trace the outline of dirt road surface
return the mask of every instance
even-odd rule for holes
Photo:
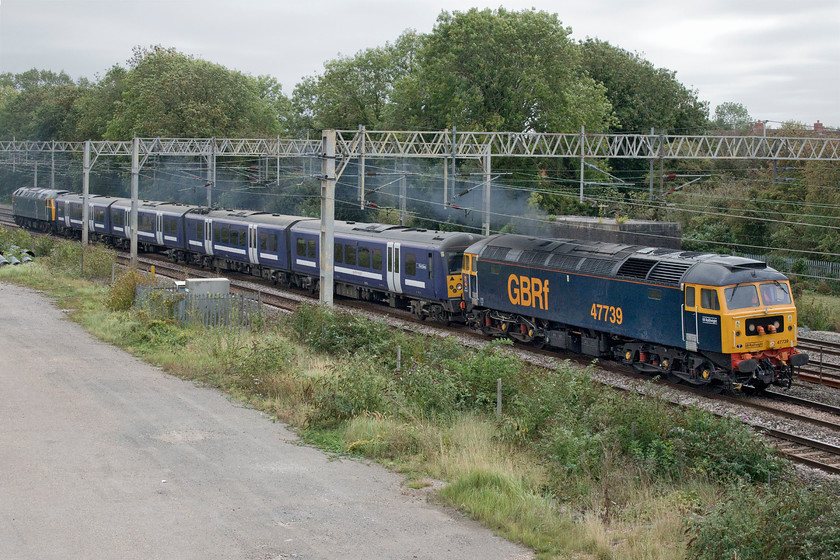
[[[300,445],[293,433],[259,413],[228,400],[223,394],[173,377],[91,337],[40,294],[0,282],[0,558],[11,559],[308,559],[394,558],[399,559],[530,559],[531,552],[504,540],[457,513],[428,503],[421,495],[400,486],[401,477],[379,467],[348,459],[333,460],[315,449]]]

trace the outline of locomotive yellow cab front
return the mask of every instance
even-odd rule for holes
[[[722,319],[722,351],[732,355],[732,367],[746,372],[754,369],[756,364],[762,360],[799,366],[807,362],[807,355],[795,351],[797,340],[797,314],[788,282],[772,281],[742,284],[722,288],[721,299],[725,307]]]

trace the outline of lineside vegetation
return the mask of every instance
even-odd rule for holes
[[[624,395],[593,382],[587,371],[565,361],[550,371],[525,364],[510,353],[506,343],[493,342],[478,350],[466,349],[450,338],[435,339],[407,333],[353,314],[307,305],[288,317],[269,319],[251,331],[179,326],[161,310],[132,307],[134,287],[144,276],[129,270],[109,285],[113,256],[104,249],[85,250],[86,272],[81,273],[79,243],[30,240],[27,233],[0,230],[0,242],[39,246],[34,263],[0,268],[0,280],[43,289],[94,335],[165,369],[169,373],[214,387],[296,429],[304,440],[338,456],[374,460],[405,474],[407,486],[470,515],[503,536],[531,547],[540,558],[655,559],[840,558],[840,512],[836,500],[840,485],[803,483],[789,464],[778,457],[737,420],[717,418],[705,412],[673,408],[656,396]],[[497,379],[502,379],[504,416],[495,417]],[[402,351],[398,370],[396,348]]]

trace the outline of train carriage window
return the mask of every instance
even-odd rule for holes
[[[375,270],[382,270],[382,253],[381,249],[373,249],[372,258],[372,268]]]
[[[711,310],[720,310],[720,305],[718,297],[717,291],[711,289],[703,288],[701,291],[701,307]]]
[[[213,229],[213,240],[215,243],[219,243],[221,239],[221,228],[218,226],[214,226]]]
[[[685,306],[688,308],[694,308],[696,304],[696,292],[694,286],[690,287],[685,287]]]
[[[306,240],[302,238],[298,238],[296,242],[296,252],[297,256],[306,256]]]
[[[114,226],[120,226],[120,227],[124,226],[124,213],[120,210],[121,211],[112,212],[112,221]]]
[[[221,229],[221,243],[228,244],[230,243],[230,230],[229,226],[223,226]]]
[[[278,249],[278,237],[276,233],[273,233],[269,235],[269,251],[277,253]]]
[[[71,219],[76,219],[81,220],[83,212],[81,205],[71,205],[69,214],[70,214]]]
[[[94,221],[97,222],[104,223],[105,219],[105,209],[103,208],[95,208],[94,211]]]
[[[407,253],[404,258],[405,262],[405,274],[412,276],[416,276],[416,255],[411,253]]]
[[[427,266],[428,278],[431,279],[433,278],[433,253],[428,253],[428,262],[427,260],[428,265]]]
[[[154,216],[147,214],[143,214],[138,217],[138,229],[144,231],[155,231]]]
[[[247,230],[239,230],[239,236],[238,245],[241,247],[246,247],[247,245]]]
[[[164,221],[163,225],[164,233],[168,235],[177,235],[177,219],[173,217],[164,217]]]
[[[260,232],[259,237],[259,246],[260,250],[265,251],[268,249],[267,239],[268,235],[264,232]]]
[[[365,247],[359,247],[358,254],[358,263],[359,267],[366,268],[370,268],[370,250]]]
[[[349,245],[345,245],[344,255],[345,259],[345,264],[353,266],[357,265],[356,248],[357,247]]]
[[[200,221],[196,221],[195,224],[195,236],[198,241],[204,241],[204,226],[203,228],[204,223]]]
[[[307,256],[310,258],[316,258],[316,241],[314,240],[309,240],[307,243]]]
[[[336,243],[334,249],[334,264],[343,264],[344,245],[342,244]]]

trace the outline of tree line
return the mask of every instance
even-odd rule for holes
[[[137,47],[125,66],[116,64],[97,80],[74,79],[63,72],[35,69],[18,74],[0,74],[0,137],[39,140],[128,139],[132,137],[237,137],[298,136],[325,128],[354,129],[362,124],[370,129],[435,130],[455,127],[464,131],[524,131],[553,132],[578,131],[582,125],[594,132],[647,131],[651,128],[698,132],[709,126],[707,105],[676,79],[674,72],[655,67],[641,56],[596,39],[574,42],[556,14],[532,10],[515,12],[502,9],[441,13],[431,34],[406,31],[391,43],[327,61],[321,74],[304,77],[288,98],[275,78],[267,75],[253,76],[161,46]]]
[[[0,139],[55,140],[125,140],[134,137],[316,137],[321,129],[426,130],[575,132],[584,126],[588,132],[658,132],[696,134],[723,129],[749,133],[753,121],[743,104],[723,102],[710,117],[708,103],[678,81],[674,71],[656,67],[642,56],[598,39],[574,40],[555,14],[535,10],[509,11],[501,8],[441,13],[431,33],[404,32],[391,43],[325,61],[322,73],[304,77],[287,97],[276,79],[265,74],[256,77],[162,46],[136,47],[125,66],[116,64],[97,80],[73,79],[64,72],[34,69],[18,74],[0,74]],[[687,188],[651,204],[648,197],[649,162],[641,160],[592,161],[599,169],[586,168],[587,181],[608,183],[582,205],[576,201],[580,161],[497,158],[493,168],[507,172],[504,182],[533,189],[529,203],[546,215],[574,214],[679,220],[687,244],[696,249],[721,251],[750,246],[750,252],[768,252],[778,248],[816,249],[832,261],[840,251],[838,228],[840,173],[837,165],[812,161],[781,173],[757,162],[670,162],[670,173],[708,175],[696,188]],[[295,194],[264,209],[305,215],[317,211],[309,195],[318,190],[293,179],[288,187]],[[390,220],[390,215],[371,216],[348,206],[336,209],[338,218]],[[229,193],[223,202],[236,205],[242,196],[261,197],[260,193]],[[106,194],[108,177],[99,177]]]

